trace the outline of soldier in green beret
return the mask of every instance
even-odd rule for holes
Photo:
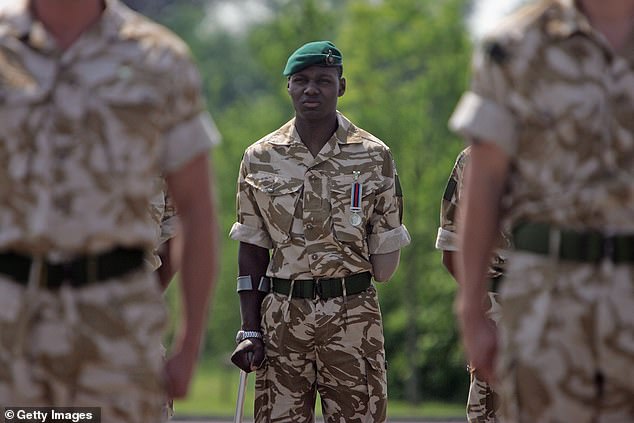
[[[346,81],[342,75],[342,53],[329,41],[317,41],[302,46],[290,56],[283,72],[295,111],[295,118],[247,148],[240,167],[237,198],[237,221],[231,229],[230,238],[240,241],[238,291],[240,296],[242,323],[232,361],[246,372],[257,370],[255,412],[255,422],[286,421],[313,421],[316,395],[319,391],[326,421],[382,422],[386,420],[386,366],[381,316],[376,290],[371,281],[387,281],[397,268],[401,249],[411,241],[402,219],[402,196],[391,152],[383,142],[353,124],[337,110],[337,101],[346,91]]]

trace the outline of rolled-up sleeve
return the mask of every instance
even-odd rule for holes
[[[251,185],[247,183],[245,178],[248,173],[248,162],[245,154],[240,167],[240,171],[238,179],[236,200],[237,220],[233,225],[230,231],[229,236],[231,239],[255,245],[263,248],[270,249],[273,247],[273,242],[267,230],[261,214]]]
[[[196,156],[207,151],[212,147],[220,142],[220,134],[209,113],[207,112],[202,94],[200,74],[189,56],[184,55],[175,59],[171,66],[170,78],[165,79],[168,95],[165,100],[166,108],[163,118],[164,126],[161,163],[164,174],[176,171]]]
[[[163,167],[166,172],[177,170],[196,156],[209,150],[220,142],[221,137],[209,113],[204,110],[193,117],[183,122],[172,128],[164,135],[165,143],[163,162]]]
[[[447,251],[458,251],[458,241],[456,223],[458,206],[462,189],[464,172],[468,157],[468,153],[469,147],[458,155],[447,182],[441,202],[440,213],[440,224],[437,235],[435,245],[436,249]]]
[[[378,193],[375,198],[374,210],[373,214],[370,218],[371,232],[368,236],[368,247],[370,254],[384,254],[396,251],[408,245],[412,241],[406,227],[402,223],[402,203],[403,199],[401,191],[398,185],[396,169],[391,154],[387,150],[384,156],[383,169],[382,173],[385,178],[385,189]]]
[[[490,59],[481,47],[474,57],[473,76],[470,90],[463,94],[450,119],[449,124],[450,129],[463,137],[470,142],[492,142],[500,147],[512,157],[516,154],[518,141],[516,116],[508,106],[509,96],[509,88],[508,73],[504,69],[505,64]]]
[[[448,230],[444,229],[441,226],[438,230],[435,246],[436,249],[446,251],[458,251],[458,238],[457,234]]]

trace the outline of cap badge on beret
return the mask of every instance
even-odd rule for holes
[[[330,65],[334,64],[335,60],[331,49],[328,49],[326,58],[325,59],[326,63],[329,65]]]

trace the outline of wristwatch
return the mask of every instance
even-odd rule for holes
[[[259,331],[250,330],[244,331],[246,330],[239,330],[236,335],[236,343],[238,344],[244,340],[250,338],[256,338],[261,339],[263,338],[263,334]]]

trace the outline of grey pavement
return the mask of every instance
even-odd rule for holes
[[[389,419],[388,423],[456,423],[460,422],[462,423],[466,421],[464,418],[446,419],[432,419],[401,418],[397,419]],[[170,420],[171,422],[194,423],[224,423],[234,421],[230,418],[217,418],[211,417],[207,418],[193,417],[190,418],[186,417],[181,417]],[[244,418],[243,423],[253,423],[253,420]],[[317,419],[315,423],[323,423],[323,419]]]

